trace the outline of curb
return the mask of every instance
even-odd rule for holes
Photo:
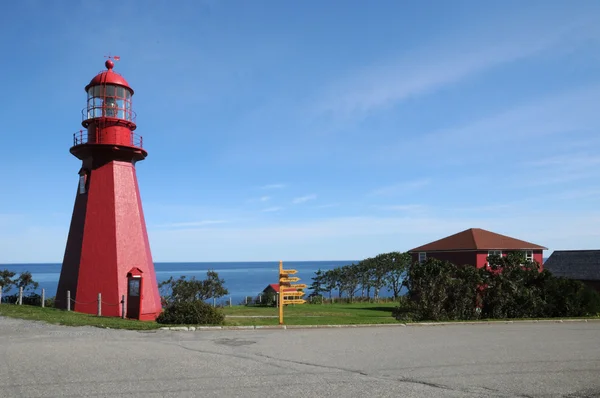
[[[338,325],[261,325],[239,326],[183,326],[161,327],[157,330],[168,331],[203,331],[226,330],[274,330],[297,329],[324,329],[347,328],[384,327],[419,327],[442,326],[465,325],[491,325],[496,324],[537,323],[577,323],[600,322],[600,319],[544,319],[540,320],[509,320],[489,321],[441,322],[405,323],[375,324],[360,324]]]

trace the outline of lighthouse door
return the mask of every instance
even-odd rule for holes
[[[127,306],[127,318],[134,319],[139,319],[140,315],[141,293],[141,275],[136,275],[128,277]]]

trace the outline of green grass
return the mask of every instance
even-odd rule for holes
[[[379,304],[366,304],[359,304],[292,305],[284,307],[284,323],[288,325],[357,324],[364,324],[399,323],[390,314],[395,305],[391,303]],[[44,308],[26,305],[1,304],[0,309],[0,316],[40,321],[69,326],[91,326],[117,329],[148,330],[170,325],[162,325],[155,322],[145,322],[109,317],[100,317],[50,308]],[[237,317],[226,318],[225,325],[236,326],[265,325],[275,325],[279,324],[278,315],[278,309],[273,307],[256,307],[234,306],[224,308],[223,312],[227,315],[232,315]]]
[[[142,322],[134,320],[129,320],[113,317],[102,317],[51,308],[44,308],[26,305],[0,304],[0,316],[10,317],[31,320],[42,321],[53,324],[57,324],[69,326],[89,326],[119,329],[144,330],[155,329],[162,326],[154,322]]]
[[[386,324],[401,323],[391,316],[392,309],[397,305],[394,303],[361,303],[357,304],[308,304],[284,307],[284,324],[289,325],[323,325]],[[141,330],[150,330],[165,326],[176,326],[174,325],[162,325],[155,322],[144,322],[111,317],[103,317],[49,308],[44,308],[26,305],[0,304],[0,316],[40,321],[69,326],[89,326],[118,329]],[[271,307],[256,307],[235,306],[223,308],[223,312],[228,316],[225,321],[225,325],[230,326],[278,325],[278,309]],[[519,319],[488,319],[480,321],[489,322],[515,321]],[[598,317],[566,318],[560,319],[599,319]],[[534,318],[540,320],[544,318]]]
[[[356,324],[369,324],[400,323],[391,316],[393,308],[398,305],[394,303],[360,303],[356,304],[327,304],[321,305],[317,304],[289,305],[284,308],[284,323],[288,325],[312,325],[335,324],[339,325]],[[278,315],[278,308],[268,307],[255,307],[235,306],[222,309],[226,315],[235,316],[226,318],[226,323],[230,325],[275,325],[279,324]]]

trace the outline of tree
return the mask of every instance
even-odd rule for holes
[[[394,300],[398,299],[403,284],[404,278],[411,261],[411,257],[409,253],[391,252],[386,254],[387,271],[388,271],[385,277],[385,281],[388,287],[393,293]]]
[[[228,290],[224,286],[225,281],[219,278],[218,273],[212,270],[208,270],[206,279],[202,280],[197,280],[194,276],[188,280],[185,276],[181,276],[178,280],[171,277],[167,280],[160,283],[159,288],[164,292],[163,297],[166,302],[188,302],[213,298],[219,298],[228,294]]]
[[[339,280],[340,282],[340,296],[342,292],[346,292],[348,296],[350,302],[352,302],[357,290],[360,283],[359,273],[360,271],[358,264],[350,264],[342,267],[339,272],[340,276]]]
[[[38,282],[33,280],[32,275],[29,271],[23,271],[19,276],[19,277],[13,280],[13,284],[17,289],[22,288],[24,293],[33,293],[39,286]]]
[[[311,291],[311,295],[310,293],[309,297],[314,297],[321,296],[323,292],[325,292],[324,284],[325,278],[325,274],[320,268],[319,270],[315,272],[315,277],[311,278],[313,282],[312,283],[309,288]]]
[[[14,284],[14,280],[12,279],[15,275],[15,272],[10,271],[5,269],[5,270],[0,271],[0,290],[2,293],[6,293],[11,290],[11,288]]]
[[[426,320],[471,319],[480,317],[489,318],[518,318],[596,315],[600,313],[600,295],[579,281],[556,278],[547,270],[540,271],[539,263],[528,261],[521,253],[509,253],[506,257],[490,256],[488,260],[489,266],[482,269],[469,265],[458,266],[449,262],[430,258],[423,262],[416,262],[409,265],[405,281],[408,289],[408,304],[401,305],[393,312],[398,319]]]
[[[379,298],[379,292],[386,284],[386,276],[390,268],[391,262],[391,258],[386,254],[380,254],[372,258],[368,258],[363,260],[366,264],[370,278],[369,278],[371,286],[374,288],[374,298],[377,299]]]

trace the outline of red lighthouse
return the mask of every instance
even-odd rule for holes
[[[125,317],[144,320],[154,320],[161,311],[161,304],[142,207],[134,164],[147,156],[142,137],[136,134],[135,114],[132,108],[133,90],[121,75],[113,71],[114,64],[111,58],[105,62],[106,69],[93,78],[85,88],[87,95],[87,105],[82,112],[82,126],[87,129],[74,134],[74,142],[69,151],[82,161],[73,213],[56,296],[56,307],[67,308],[69,293],[71,302],[70,308],[78,312],[96,314],[98,309],[98,294],[101,293],[102,316],[122,316],[121,298],[125,296]]]

